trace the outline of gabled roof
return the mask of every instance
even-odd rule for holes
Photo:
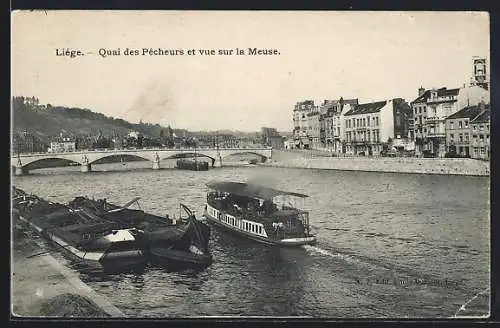
[[[274,197],[282,195],[289,195],[297,197],[304,198],[308,197],[308,195],[292,192],[283,191],[272,188],[266,187],[261,185],[239,182],[212,182],[207,184],[208,188],[222,192],[226,192],[231,194],[250,197],[265,199],[271,199]]]
[[[439,97],[446,96],[455,96],[459,94],[459,92],[460,88],[448,89],[445,87],[444,87],[437,90],[437,94]]]
[[[485,110],[481,113],[475,118],[470,122],[471,124],[480,123],[488,123],[490,120],[490,109],[488,104],[486,107],[485,105]]]
[[[468,118],[472,120],[473,119],[477,117],[484,109],[477,105],[473,106],[470,106],[462,108],[462,109],[455,113],[447,117],[447,119],[453,119]],[[489,105],[486,105],[485,108],[489,108]]]
[[[379,112],[387,103],[387,101],[381,101],[377,102],[354,105],[354,108],[350,110],[346,113],[343,115],[347,116],[361,114],[365,114]]]
[[[358,100],[357,98],[355,99],[343,99],[344,104],[357,105],[358,105]]]
[[[445,87],[443,87],[436,90],[438,97],[452,96],[456,96],[459,94],[460,88],[448,89]],[[412,103],[418,103],[427,102],[428,98],[430,98],[430,97],[432,90],[426,90],[423,94],[415,99]]]

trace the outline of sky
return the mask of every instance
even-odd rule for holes
[[[12,14],[12,72],[12,94],[16,96],[36,96],[40,103],[84,108],[133,122],[141,121],[193,130],[209,130],[228,129],[244,131],[257,131],[263,126],[274,127],[281,131],[289,131],[293,129],[292,112],[296,102],[312,98],[319,105],[324,99],[357,98],[362,103],[400,97],[410,101],[416,99],[419,87],[459,87],[468,81],[472,73],[472,56],[489,57],[490,46],[489,15],[485,12],[291,12],[240,11],[236,12],[156,11],[17,11]],[[277,49],[280,55],[200,55],[198,49],[254,49]],[[125,48],[137,49],[142,53],[143,48],[183,50],[185,55],[152,55],[124,56]],[[56,55],[65,49],[81,50],[85,55],[74,58]],[[99,53],[119,50],[121,55],[102,57]],[[195,55],[187,55],[188,49],[196,49]]]

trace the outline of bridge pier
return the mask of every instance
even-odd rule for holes
[[[14,174],[17,176],[21,176],[26,173],[28,173],[27,170],[26,170],[19,166],[15,166],[15,170]]]
[[[21,176],[25,173],[27,173],[27,170],[25,169],[23,169],[22,164],[20,157],[18,157],[17,160],[17,162],[15,166],[14,174],[17,176]]]
[[[91,164],[82,164],[81,167],[81,171],[82,173],[86,173],[91,172]]]
[[[158,154],[156,153],[154,157],[154,159],[152,163],[152,169],[155,170],[159,170],[160,168],[160,159]]]
[[[222,160],[220,157],[219,160],[217,160],[213,159],[212,162],[212,167],[218,167],[216,168],[222,167]]]

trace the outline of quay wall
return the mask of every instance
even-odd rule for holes
[[[331,153],[325,151],[291,150],[293,151],[277,150],[273,149],[272,159],[261,165],[276,167],[339,170],[380,172],[403,173],[431,174],[454,175],[485,176],[490,176],[490,162],[466,158],[427,158],[393,157],[359,157],[355,156],[337,157],[332,157]]]

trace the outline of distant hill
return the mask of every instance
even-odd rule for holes
[[[37,98],[33,97],[13,97],[12,105],[13,123],[13,129],[14,133],[27,130],[33,135],[41,141],[48,143],[51,138],[59,136],[62,132],[65,136],[98,136],[101,132],[103,136],[108,137],[116,135],[123,136],[127,134],[131,131],[136,131],[142,133],[145,137],[155,138],[160,136],[162,130],[166,131],[168,128],[158,124],[144,123],[131,123],[122,119],[110,117],[103,114],[91,111],[90,109],[59,106],[48,104],[44,105],[40,105]],[[259,138],[262,132],[247,132],[234,130],[202,131],[189,131],[185,129],[173,129],[174,134],[180,137],[188,135],[204,135],[227,134],[233,135],[239,138]]]
[[[162,129],[168,129],[158,124],[144,123],[134,124],[119,118],[108,117],[101,113],[92,112],[88,109],[63,107],[65,106],[39,105],[37,98],[23,97],[14,97],[12,102],[13,126],[14,132],[27,130],[42,141],[48,142],[51,137],[59,136],[61,132],[66,135],[89,135],[93,136],[97,135],[101,132],[105,136],[120,135],[124,135],[133,130],[141,133],[146,136],[153,137],[158,137]],[[188,130],[176,129],[172,131],[177,135],[182,136]]]

